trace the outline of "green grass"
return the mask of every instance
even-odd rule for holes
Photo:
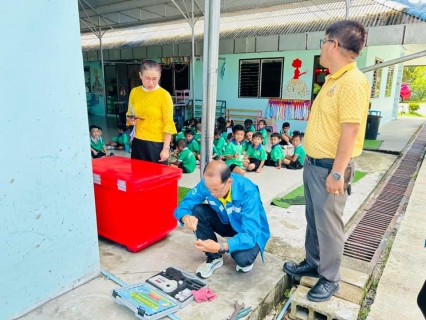
[[[417,112],[411,113],[410,112],[404,113],[406,112],[402,113],[400,112],[399,111],[398,116],[405,117],[422,117],[420,118],[426,117],[426,116]]]
[[[381,144],[384,141],[382,140],[373,140],[365,139],[363,149],[378,149],[378,148]]]
[[[191,189],[191,188],[182,187],[178,187],[178,203],[179,205],[182,200]]]
[[[304,192],[304,186],[302,185],[297,188],[293,190],[289,193],[284,196],[285,197],[277,198],[273,199],[271,204],[284,208],[288,208],[292,205],[304,205],[305,203]],[[365,172],[359,171],[355,171],[354,177],[352,183],[355,183],[364,177],[367,173]]]

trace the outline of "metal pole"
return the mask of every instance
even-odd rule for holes
[[[204,169],[206,165],[210,159],[207,158],[206,148],[207,138],[207,116],[206,118],[207,113],[208,79],[207,73],[208,67],[209,37],[208,39],[209,31],[209,19],[210,11],[209,4],[210,0],[205,0],[204,25],[203,48],[203,76],[202,99],[202,127],[201,146],[200,155],[201,153],[200,174],[200,178],[202,178]]]
[[[195,82],[195,45],[194,32],[195,27],[194,10],[194,0],[192,0],[192,15],[191,19],[192,25],[191,23],[192,33],[192,81],[191,85],[193,108],[193,114],[195,118],[195,89],[196,91]]]
[[[206,154],[206,159],[211,159],[213,146],[215,117],[216,111],[217,85],[218,65],[219,34],[220,32],[220,0],[212,0],[210,3],[209,35],[209,49],[208,53],[209,57],[208,74],[208,100],[206,114],[207,119]]]
[[[407,61],[426,56],[426,49],[425,51],[421,51],[413,54],[398,58],[389,61],[363,68],[359,69],[364,73],[392,65],[398,64]]]
[[[102,85],[104,97],[104,105],[105,115],[106,117],[108,113],[107,112],[106,90],[105,84],[106,78],[105,80],[104,63],[103,54],[102,39],[102,35],[101,28],[99,25],[99,37],[98,35],[100,42],[100,50],[101,60],[102,78],[103,78]]]
[[[350,0],[347,0],[345,1],[346,5],[346,11],[345,18],[347,19],[349,18],[350,4]]]

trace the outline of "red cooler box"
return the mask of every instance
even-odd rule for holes
[[[98,234],[123,245],[131,252],[137,252],[163,238],[178,225],[173,216],[173,211],[177,207],[178,193],[178,181],[182,175],[182,170],[150,162],[115,156],[92,160],[96,208]]]

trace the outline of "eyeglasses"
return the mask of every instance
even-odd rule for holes
[[[322,48],[323,44],[327,42],[332,42],[336,41],[338,46],[341,47],[342,47],[338,41],[334,39],[324,39],[326,38],[320,40],[320,48]]]
[[[225,181],[221,189],[219,186],[219,188],[215,189],[209,189],[208,187],[208,189],[212,195],[214,193],[218,195],[222,193],[228,181],[229,180]],[[220,191],[217,190],[219,190],[220,188]]]
[[[159,81],[159,78],[152,78],[144,76],[145,77],[143,77],[145,81],[149,83],[150,82],[151,82],[155,83]]]

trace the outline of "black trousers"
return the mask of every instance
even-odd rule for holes
[[[91,151],[91,155],[93,159],[98,158],[100,158],[106,156],[106,154],[104,152],[100,151],[98,151],[96,155],[92,152],[94,151]]]
[[[419,293],[417,300],[417,303],[425,318],[426,320],[426,280],[420,292]]]
[[[168,161],[159,162],[160,158],[160,154],[163,148],[163,142],[155,142],[137,139],[138,138],[134,138],[132,142],[131,158],[141,160],[167,165]]]

